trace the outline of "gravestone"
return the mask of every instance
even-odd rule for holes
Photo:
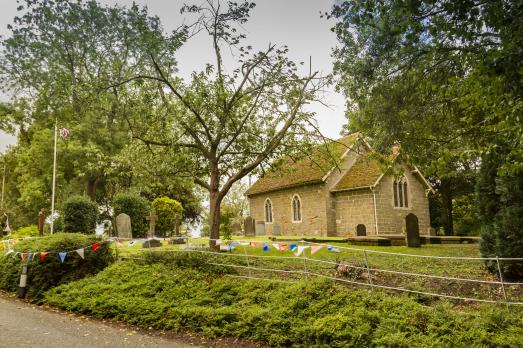
[[[124,213],[120,213],[116,218],[116,225],[118,236],[119,238],[132,239],[132,234],[131,221],[130,216]]]
[[[256,221],[255,228],[255,235],[258,236],[264,236],[266,235],[265,228],[265,222],[261,221],[257,222]]]
[[[45,216],[45,211],[43,208],[39,210],[38,217],[38,226],[39,236],[42,237],[44,232]]]
[[[249,216],[244,220],[244,235],[247,237],[251,237],[255,236],[255,219]]]
[[[142,247],[144,248],[148,248],[161,247],[162,245],[161,241],[153,238],[149,238],[151,239],[147,239],[144,243],[143,241]]]
[[[154,238],[155,234],[155,227],[158,216],[157,216],[154,211],[155,210],[151,211],[149,215],[146,219],[149,221],[149,225],[148,236],[150,238]]]
[[[281,226],[276,224],[273,225],[272,234],[274,236],[281,236]]]
[[[419,225],[417,216],[412,213],[411,213],[407,215],[405,219],[406,223],[406,243],[407,247],[419,247],[421,246],[421,242],[419,232]]]
[[[356,232],[357,236],[366,236],[366,226],[363,224],[358,224],[356,228]]]
[[[231,228],[232,226],[232,234],[237,236],[242,235],[241,223],[237,221],[235,222],[233,222]]]

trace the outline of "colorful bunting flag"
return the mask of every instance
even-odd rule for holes
[[[19,252],[15,252],[12,257],[13,257],[14,260],[20,253]]]
[[[46,252],[40,252],[40,260],[43,261],[45,260],[45,258],[48,253]]]
[[[80,248],[80,249],[75,250],[78,255],[83,259],[84,259],[84,248]]]
[[[228,250],[231,251],[235,249],[236,245],[240,244],[237,242],[231,242],[227,247]]]
[[[293,243],[294,244],[290,244],[289,249],[294,252],[297,248],[297,245]]]
[[[128,242],[128,245],[131,246],[135,244],[135,241],[132,241]]]
[[[264,242],[263,245],[263,250],[264,252],[268,252],[270,250],[269,245],[267,242]]]
[[[21,256],[23,262],[27,259],[28,255],[28,253],[22,253]]]
[[[60,252],[59,255],[59,257],[62,263],[63,263],[66,257],[67,253],[68,252]]]
[[[275,249],[279,250],[279,244],[277,243],[273,243],[272,245]]]
[[[340,252],[340,249],[332,246],[327,246],[327,250],[330,251],[338,253]]]
[[[248,244],[252,247],[256,247],[258,244],[258,242],[251,242]]]
[[[312,246],[311,249],[311,255],[312,255],[318,251],[325,246],[321,245],[314,245],[316,246]]]
[[[306,249],[310,247],[308,246],[297,246],[297,251],[295,253],[296,256],[300,256],[303,252]]]
[[[99,249],[100,248],[100,244],[98,243],[93,243],[91,246],[92,250],[95,251]]]
[[[281,251],[285,251],[287,247],[287,244],[280,244],[279,249]]]

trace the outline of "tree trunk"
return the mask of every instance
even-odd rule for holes
[[[216,239],[219,239],[220,235],[220,211],[221,199],[218,191],[213,191],[215,192],[210,192],[210,204],[209,221],[210,241],[210,245],[211,249],[218,249],[219,246],[216,245]]]
[[[453,219],[452,186],[451,179],[441,179],[441,185],[440,190],[442,207],[441,212],[441,221],[444,231],[445,235],[450,236],[454,235],[453,226]]]
[[[96,201],[96,187],[97,179],[95,178],[89,177],[87,180],[87,194],[89,198],[93,201]]]

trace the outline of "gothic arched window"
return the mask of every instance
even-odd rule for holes
[[[292,204],[292,214],[293,222],[301,222],[302,218],[301,203],[301,201],[298,195],[296,195],[293,197]]]
[[[405,177],[402,177],[393,181],[393,186],[394,206],[397,207],[408,207],[408,185],[407,181]]]
[[[270,199],[267,199],[265,202],[265,222],[268,223],[272,223],[273,221],[272,203]]]

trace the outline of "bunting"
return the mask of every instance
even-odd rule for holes
[[[327,250],[333,252],[340,253],[340,249],[332,246],[327,246]]]
[[[68,252],[60,252],[59,255],[59,257],[62,263],[63,263],[66,257],[67,253]]]
[[[263,245],[263,251],[266,252],[270,251],[270,248],[268,243],[266,242],[264,242]]]
[[[312,255],[324,247],[323,245],[314,245],[316,246],[312,246],[311,249],[311,255]]]
[[[74,251],[77,253],[83,260],[84,258],[84,248],[81,248]]]
[[[295,243],[291,244],[290,243],[289,249],[294,252],[297,248],[297,244],[293,244]]]
[[[27,258],[28,257],[28,253],[23,253],[21,254],[22,262],[26,262],[25,261]]]
[[[287,247],[287,244],[280,244],[279,249],[281,251],[285,251]]]
[[[100,247],[100,243],[93,243],[91,246],[91,247],[93,251],[97,251]]]
[[[256,247],[258,244],[258,242],[252,241],[254,242],[250,242],[249,245],[252,247]]]
[[[43,261],[44,261],[46,256],[47,256],[48,253],[46,252],[40,252],[40,260]]]
[[[277,243],[273,243],[272,245],[275,249],[279,250],[279,246],[281,246]]]
[[[297,251],[295,252],[295,256],[300,256],[304,251],[305,250],[310,247],[308,246],[297,246]]]

